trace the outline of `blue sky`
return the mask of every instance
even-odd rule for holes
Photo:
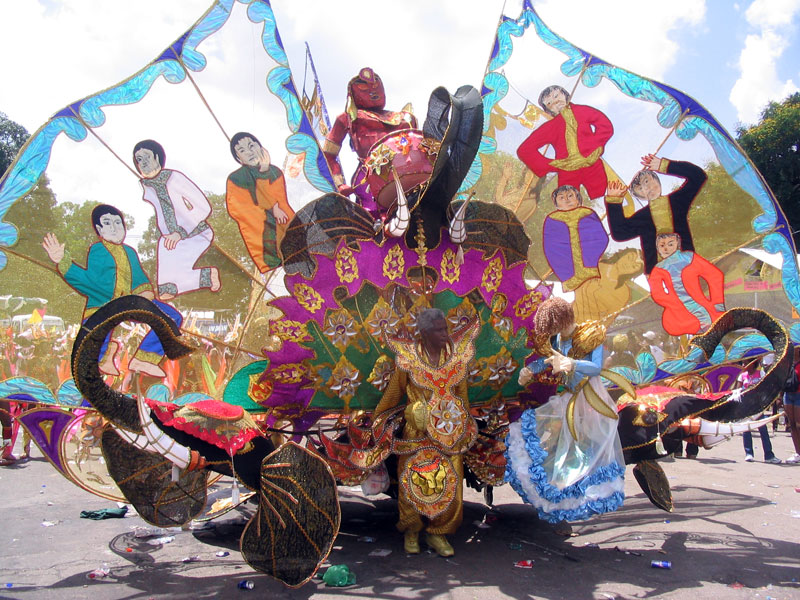
[[[752,124],[757,122],[760,110],[753,107],[735,105],[729,96],[734,86],[743,76],[740,61],[748,35],[759,35],[760,29],[747,22],[746,9],[754,3],[744,2],[738,3],[717,0],[706,3],[706,14],[703,24],[699,27],[676,30],[673,38],[681,48],[674,66],[665,73],[665,80],[674,86],[688,92],[706,106],[734,134],[737,123]],[[794,83],[795,91],[800,84],[800,38],[797,33],[800,22],[798,3],[776,3],[786,5],[781,11],[786,15],[788,23],[784,29],[788,45],[775,62],[776,81],[791,87],[790,81]],[[778,86],[768,91],[769,99],[779,101],[789,94],[782,95],[783,86]],[[770,69],[769,63],[765,60],[765,69]]]

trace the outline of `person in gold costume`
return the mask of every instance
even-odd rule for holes
[[[444,314],[438,309],[425,309],[418,315],[417,325],[420,341],[387,340],[396,355],[396,369],[374,414],[376,427],[386,419],[402,411],[404,422],[401,439],[394,439],[393,450],[398,455],[399,511],[398,530],[404,533],[404,549],[411,554],[420,553],[419,532],[425,528],[427,544],[443,557],[453,556],[454,551],[444,535],[456,532],[462,520],[463,455],[474,442],[477,435],[477,425],[469,412],[467,380],[468,364],[474,353],[473,340],[477,332],[477,322],[462,331],[455,339],[450,336]]]

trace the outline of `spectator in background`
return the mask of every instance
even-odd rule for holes
[[[604,368],[609,368],[613,366],[617,366],[628,367],[636,369],[637,367],[633,353],[629,349],[629,341],[628,336],[624,333],[620,333],[613,336],[611,342],[612,352],[606,358],[604,362]]]
[[[14,439],[13,432],[13,420],[11,414],[11,403],[7,400],[0,400],[0,425],[2,428],[2,438],[0,438],[0,466],[8,466],[13,464],[18,460],[13,454]]]
[[[703,380],[699,378],[689,377],[679,377],[674,380],[668,380],[664,382],[669,386],[685,391],[692,394],[700,394],[710,391],[710,387],[707,383],[703,384]],[[699,452],[699,446],[690,442],[686,442],[685,457],[688,459],[697,459]],[[682,439],[679,447],[674,454],[675,458],[684,456],[683,445]]]
[[[651,353],[655,359],[656,364],[660,364],[664,359],[665,356],[663,351],[658,344],[658,338],[655,332],[651,331],[647,331],[642,336],[644,339],[643,348]]]
[[[764,370],[767,371],[775,363],[775,356],[772,352],[765,355],[762,359],[761,363]],[[783,408],[783,395],[780,395],[771,406],[771,414],[774,416],[778,414]],[[780,419],[778,418],[772,421],[772,431],[777,432]]]
[[[738,375],[735,389],[745,389],[753,386],[763,377],[763,373],[760,368],[760,359],[754,359],[745,366],[745,370]],[[774,455],[772,445],[766,425],[762,425],[758,430],[760,436],[764,453],[764,462],[772,464],[780,464],[782,461]],[[752,433],[748,431],[743,434],[743,443],[745,451],[745,462],[754,462],[754,457]]]
[[[783,399],[784,409],[787,428],[791,435],[795,451],[785,462],[792,464],[800,463],[800,429],[798,422],[800,419],[800,386],[793,391],[785,391]],[[800,348],[796,347],[794,351],[794,370],[799,382],[800,380]]]

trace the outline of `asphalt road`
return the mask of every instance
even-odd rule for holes
[[[668,598],[679,599],[800,598],[800,465],[766,465],[756,438],[756,463],[745,463],[740,438],[699,454],[699,460],[669,459],[662,463],[672,485],[676,511],[667,514],[650,505],[628,470],[625,507],[614,513],[572,526],[574,537],[560,537],[549,524],[540,522],[508,486],[495,489],[495,508],[486,507],[481,494],[466,490],[464,524],[451,541],[457,554],[448,560],[429,553],[409,557],[403,552],[401,536],[394,530],[395,502],[385,496],[367,500],[354,488],[341,488],[342,528],[328,563],[348,565],[357,576],[357,584],[344,588],[327,587],[318,576],[300,589],[290,589],[264,575],[253,572],[237,551],[244,517],[233,511],[205,530],[176,531],[172,542],[151,544],[134,536],[133,528],[147,526],[132,510],[125,519],[94,521],[79,518],[79,511],[115,507],[114,503],[87,494],[57,474],[34,450],[34,460],[0,470],[0,597],[17,599],[226,598],[489,599],[499,598],[596,599]],[[772,437],[778,457],[789,456],[792,443],[785,432]],[[107,578],[87,580],[87,573],[108,564]],[[671,561],[672,569],[651,569],[651,560]],[[252,591],[237,590],[237,583],[245,578],[255,583]],[[521,559],[534,561],[528,570],[513,566]]]

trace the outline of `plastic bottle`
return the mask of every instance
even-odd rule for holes
[[[163,536],[169,533],[168,529],[157,527],[135,527],[133,531],[135,538],[140,539],[154,537],[159,536]]]
[[[151,545],[161,545],[169,543],[175,540],[175,536],[166,536],[148,540],[147,543]]]
[[[110,574],[110,570],[107,563],[103,563],[102,567],[94,570],[88,573],[87,576],[88,579],[100,579],[104,578]]]

